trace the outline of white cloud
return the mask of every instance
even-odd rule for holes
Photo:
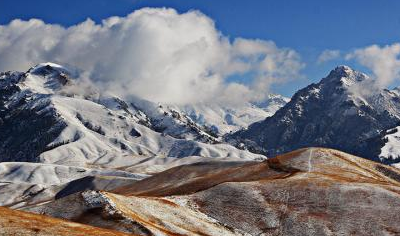
[[[196,10],[181,14],[172,9],[159,9],[145,8],[134,12],[125,17],[111,17],[98,24],[89,19],[72,27],[65,28],[59,25],[47,24],[40,20],[34,19],[27,21],[15,20],[7,25],[0,26],[0,71],[11,70],[25,70],[32,65],[46,61],[52,61],[63,64],[68,64],[86,70],[94,81],[122,96],[133,94],[153,101],[168,103],[227,102],[246,101],[260,99],[267,93],[271,84],[285,82],[296,77],[303,66],[299,56],[294,50],[277,47],[272,41],[254,40],[238,38],[232,42],[217,30],[213,20]],[[227,81],[228,76],[241,75],[246,73],[254,75],[252,80],[245,84],[240,84]]]
[[[339,58],[341,53],[340,52],[339,50],[325,50],[318,56],[317,63],[319,64],[323,63],[327,61],[333,60]]]
[[[385,88],[393,82],[398,79],[400,79],[400,44],[396,43],[391,45],[388,45],[381,47],[377,45],[372,45],[365,48],[354,50],[353,52],[346,55],[347,60],[353,59],[362,65],[368,68],[373,72],[375,81],[375,85],[379,88]]]

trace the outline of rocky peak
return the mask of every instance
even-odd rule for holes
[[[32,74],[37,75],[45,76],[53,74],[59,74],[63,73],[66,74],[70,74],[69,70],[62,66],[54,63],[48,62],[44,63],[41,63],[37,65],[30,68],[27,72]]]
[[[370,78],[365,74],[354,70],[348,66],[342,65],[340,65],[331,71],[327,77],[321,80],[320,84],[325,84],[329,86],[341,87],[348,88],[354,85],[364,81],[370,80]]]
[[[333,76],[338,77],[338,76],[342,77],[346,77],[354,73],[355,71],[351,68],[349,66],[343,65],[339,65],[330,72],[328,76]]]
[[[353,93],[355,83],[364,86],[364,81],[368,82],[369,77],[346,66],[339,66],[330,72],[328,76],[324,78],[318,83],[312,84],[298,91],[286,105],[276,112],[274,116],[268,118],[261,122],[250,125],[248,129],[234,133],[231,137],[243,143],[250,149],[272,156],[299,148],[312,146],[336,148],[371,159],[376,160],[382,146],[381,137],[381,131],[396,126],[400,118],[400,106],[396,94],[383,90],[375,91],[365,95],[361,93]]]
[[[51,94],[67,85],[73,84],[72,78],[77,77],[77,73],[73,73],[72,70],[67,69],[67,68],[57,64],[49,62],[46,63],[42,63],[30,68],[27,72],[23,74],[23,77],[20,84],[22,89],[27,89],[33,92],[36,92],[42,94]]]

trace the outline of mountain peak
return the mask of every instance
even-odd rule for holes
[[[71,72],[65,67],[55,63],[49,62],[45,62],[47,63],[41,63],[34,66],[29,69],[28,72],[29,73],[37,75],[46,75],[51,74],[56,72],[61,73],[67,74],[71,74]]]
[[[397,125],[400,119],[400,108],[395,91],[377,90],[367,94],[362,89],[370,85],[373,80],[363,73],[354,70],[346,66],[338,66],[318,83],[310,85],[296,92],[289,103],[288,103],[272,116],[263,121],[251,125],[245,130],[232,134],[228,139],[232,137],[252,149],[271,156],[293,150],[297,148],[313,146],[336,148],[374,160],[377,159],[384,141],[381,141],[381,132]]]
[[[360,82],[364,81],[369,79],[369,77],[365,74],[352,69],[348,66],[344,65],[339,65],[329,73],[327,77],[321,80],[321,83],[327,83],[331,85],[333,84],[336,85],[340,86],[349,87]]]
[[[354,77],[355,74],[357,74],[357,72],[348,66],[344,65],[340,65],[338,66],[332,70],[330,72],[327,77],[327,78],[334,79],[340,79],[344,77],[347,78]]]
[[[64,86],[72,83],[71,77],[77,77],[77,73],[73,72],[72,70],[60,65],[49,62],[41,63],[37,65],[30,68],[24,75],[22,82],[22,86],[29,90],[44,94],[55,93],[53,92],[60,89]]]
[[[352,74],[353,72],[354,74],[354,70],[350,67],[345,65],[340,65],[338,66],[330,72],[330,74],[337,75],[347,76]]]

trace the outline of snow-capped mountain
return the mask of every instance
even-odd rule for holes
[[[0,73],[0,205],[19,206],[46,201],[58,196],[62,196],[87,189],[108,190],[128,184],[175,166],[205,161],[235,161],[262,160],[267,157],[238,149],[231,145],[221,142],[221,138],[214,134],[206,127],[195,122],[184,113],[167,106],[150,102],[134,96],[124,99],[100,90],[94,85],[78,77],[80,72],[54,63],[43,63],[33,67],[26,72],[8,72]]]
[[[152,103],[134,96],[124,99],[101,91],[91,84],[75,78],[77,74],[68,68],[45,62],[24,73],[8,72],[0,74],[0,205],[23,211],[16,211],[0,207],[0,234],[30,234],[34,232],[51,235],[88,232],[100,235],[123,235],[131,233],[138,235],[260,235],[264,234],[285,235],[313,233],[319,235],[383,232],[389,228],[391,232],[399,232],[397,212],[387,210],[398,206],[399,170],[338,151],[320,148],[306,148],[265,160],[265,156],[238,149],[226,143],[220,135],[248,124],[252,118],[261,120],[282,106],[274,115],[252,125],[246,130],[225,137],[239,146],[242,141],[252,150],[275,155],[303,145],[333,146],[353,152],[374,153],[373,159],[395,160],[398,150],[400,112],[398,91],[380,90],[368,96],[356,89],[370,80],[367,76],[343,66],[337,68],[319,83],[301,90],[285,105],[286,99],[278,96],[270,97],[268,101],[237,108],[196,106],[190,108]],[[379,217],[379,221],[371,220],[370,215]],[[232,122],[224,123],[228,114]],[[210,128],[213,124],[218,132]],[[65,219],[60,221],[51,217]]]
[[[0,161],[22,161],[61,164],[72,166],[85,166],[118,167],[129,166],[142,162],[148,158],[159,157],[168,157],[179,158],[193,156],[223,158],[228,157],[250,159],[263,157],[239,150],[227,144],[218,144],[218,139],[209,134],[204,127],[195,123],[187,116],[172,109],[133,97],[126,101],[106,93],[102,93],[91,85],[82,90],[82,85],[67,68],[51,63],[44,63],[30,69],[27,73],[9,72],[0,74],[0,141]]]
[[[243,104],[235,105],[207,104],[200,104],[176,106],[169,106],[188,115],[192,120],[201,125],[209,128],[210,131],[218,135],[224,135],[228,133],[237,131],[240,129],[246,128],[251,124],[273,115],[276,111],[287,103],[290,99],[277,94],[270,94],[262,101],[255,103],[248,102]]]
[[[329,75],[318,83],[310,85],[298,91],[285,106],[276,112],[274,116],[270,117],[263,121],[252,124],[248,129],[239,131],[228,137],[235,144],[244,143],[249,149],[272,156],[300,148],[314,146],[334,148],[374,160],[380,160],[387,163],[398,162],[388,158],[393,154],[397,158],[399,153],[396,148],[389,147],[395,145],[392,137],[385,137],[390,130],[398,125],[400,121],[400,98],[398,92],[394,91],[373,89],[370,78],[364,74],[353,70],[346,66],[340,66],[331,71]],[[367,92],[362,90],[372,88]],[[393,137],[397,132],[391,132]]]

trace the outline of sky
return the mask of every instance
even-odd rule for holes
[[[46,25],[61,25],[60,35],[71,35],[65,31],[84,22],[89,18],[94,21],[94,28],[102,24],[103,20],[113,16],[127,17],[131,13],[147,7],[156,8],[173,8],[176,12],[175,18],[181,18],[182,14],[195,10],[203,14],[196,19],[182,19],[188,22],[193,21],[191,29],[196,32],[197,20],[204,17],[211,20],[214,24],[211,28],[204,27],[204,35],[199,34],[199,39],[205,35],[213,35],[209,40],[217,40],[218,44],[209,55],[196,61],[213,61],[212,65],[204,62],[204,68],[198,68],[194,63],[171,73],[166,81],[172,81],[180,73],[200,78],[195,81],[187,81],[186,85],[206,83],[225,84],[223,89],[216,85],[214,90],[223,93],[248,90],[254,93],[262,93],[258,88],[290,96],[298,89],[312,82],[317,82],[337,65],[345,64],[367,73],[376,78],[378,86],[386,87],[399,85],[400,64],[398,58],[400,51],[398,43],[400,39],[400,1],[391,0],[336,0],[332,1],[304,0],[282,0],[278,1],[262,0],[239,1],[235,0],[107,0],[61,0],[57,1],[43,0],[0,0],[0,24],[9,29],[6,37],[3,31],[3,41],[19,39],[11,36],[23,26],[11,27],[9,23],[16,19],[24,21],[34,18],[42,20]],[[68,63],[87,59],[64,56],[60,45],[50,53],[39,51],[34,53],[39,58],[64,60]],[[3,46],[3,54],[0,41],[0,60],[5,65],[15,65],[9,61],[12,46]],[[142,37],[163,37],[165,33],[161,27],[156,29],[160,34],[147,34],[137,31],[130,39],[147,41]],[[189,45],[191,38],[184,36],[177,41],[171,33],[170,43],[174,44],[179,41],[180,45]],[[230,60],[216,59],[218,53],[225,53],[231,55]],[[57,45],[66,44],[58,37],[50,35],[51,41],[57,41]],[[139,16],[128,33],[134,32],[136,26],[149,23],[139,23]],[[105,64],[104,60],[99,60],[96,65],[83,65],[98,69],[100,64]],[[176,59],[176,63],[187,62],[182,56]],[[87,52],[92,57],[104,51]],[[33,52],[21,50],[19,57]],[[134,81],[145,86],[147,79]],[[148,99],[163,99],[171,94],[167,93],[163,96]],[[224,39],[215,39],[217,33],[222,35]],[[185,85],[177,89],[175,85],[170,90],[185,89]],[[193,57],[202,57],[201,53],[193,53]],[[186,31],[173,31],[182,34],[191,34]],[[192,72],[184,72],[185,68],[193,68]],[[144,72],[135,74],[136,77],[143,77]],[[275,66],[284,62],[291,61],[287,65]],[[128,55],[125,60],[137,60]],[[162,88],[162,81],[154,80],[155,84],[159,83]],[[240,65],[231,68],[238,60]],[[154,64],[155,57],[147,63]],[[161,50],[154,53],[169,53]],[[264,57],[269,59],[269,64],[263,59]],[[179,24],[177,20],[170,24]],[[27,64],[36,60],[27,60]],[[111,68],[102,68],[108,72]],[[212,75],[203,76],[204,72]],[[211,91],[203,96],[210,96]],[[167,67],[166,63],[158,65]],[[248,40],[241,43],[240,39]],[[60,29],[50,29],[55,32]],[[204,89],[204,84],[198,88]],[[108,76],[104,71],[103,76]],[[130,81],[120,80],[125,83]]]

